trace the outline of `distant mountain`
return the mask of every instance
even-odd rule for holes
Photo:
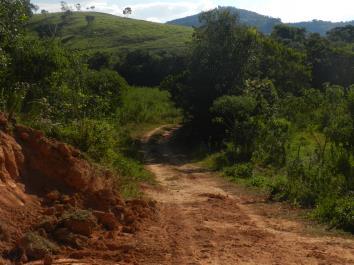
[[[222,7],[220,8],[229,9],[233,13],[238,15],[240,19],[241,23],[248,25],[253,26],[257,28],[262,32],[269,34],[272,30],[274,26],[282,23],[280,19],[274,18],[267,16],[261,15],[255,12],[250,11],[242,9],[238,9],[233,7]],[[192,27],[199,27],[201,24],[199,20],[199,14],[198,14],[174,20],[167,22],[167,24],[171,24],[187,26]]]
[[[318,20],[312,20],[314,21],[302,22],[292,23],[288,23],[288,25],[296,27],[300,27],[304,28],[309,32],[314,33],[318,33],[322,35],[324,35],[329,31],[334,28],[347,26],[348,25],[353,25],[354,27],[354,20],[346,22],[334,22]]]
[[[260,31],[266,34],[270,34],[274,26],[279,24],[283,24],[281,19],[262,15],[255,12],[250,11],[233,7],[222,7],[220,8],[229,9],[233,13],[238,15],[240,19],[240,22],[246,25],[256,27]],[[348,25],[354,25],[354,21],[344,22],[333,22],[317,20],[306,22],[290,23],[286,23],[291,26],[298,27],[303,27],[309,32],[315,33],[319,33],[323,35],[328,31],[336,27],[340,27]],[[199,19],[199,14],[198,14],[174,20],[167,22],[167,24],[171,24],[187,26],[192,27],[198,27],[201,25]]]

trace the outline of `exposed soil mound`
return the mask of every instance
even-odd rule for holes
[[[47,138],[39,131],[19,125],[11,126],[7,121],[5,115],[0,114],[0,244],[1,257],[0,264],[24,263],[28,261],[42,259],[49,264],[53,256],[76,258],[82,259],[91,257],[114,261],[131,260],[130,250],[134,248],[134,241],[131,234],[138,230],[140,221],[150,215],[155,207],[154,203],[137,200],[125,202],[119,195],[114,187],[114,175],[109,171],[98,167],[85,160],[80,152],[71,146]]]

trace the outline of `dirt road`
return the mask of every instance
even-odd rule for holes
[[[208,264],[217,265],[255,264],[259,265],[274,264],[284,265],[293,264],[354,264],[354,238],[343,238],[330,235],[321,235],[304,233],[305,224],[271,213],[282,211],[276,204],[272,205],[262,202],[261,197],[242,194],[238,188],[224,181],[220,178],[195,166],[183,162],[183,159],[173,152],[169,144],[169,139],[173,131],[166,131],[162,133],[162,137],[151,144],[151,140],[156,138],[157,129],[146,136],[146,142],[150,141],[146,146],[148,162],[147,168],[156,175],[159,187],[145,187],[146,194],[157,201],[159,210],[158,216],[137,235],[137,264],[155,265],[204,265]]]

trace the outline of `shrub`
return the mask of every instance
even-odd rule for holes
[[[267,188],[269,185],[269,178],[263,176],[257,175],[247,180],[246,185],[252,187],[263,188]]]
[[[237,179],[241,178],[242,179],[246,179],[251,177],[252,175],[253,168],[252,164],[248,163],[240,163],[242,164],[237,164],[230,167],[225,168],[224,171],[225,175]]]
[[[52,136],[71,144],[87,154],[92,159],[97,162],[110,163],[114,156],[115,148],[117,148],[118,142],[116,135],[117,135],[115,128],[107,121],[101,120],[95,120],[85,119],[81,121],[75,121],[64,126],[63,125],[55,127],[54,131],[52,132]]]
[[[313,217],[323,222],[329,223],[332,228],[338,228],[343,229],[352,233],[354,232],[354,198],[351,194],[345,197],[328,196],[320,200],[316,208],[313,213]]]
[[[161,91],[157,88],[147,88],[131,88],[124,92],[122,96],[122,103],[121,107],[117,110],[117,114],[120,124],[136,124],[149,123],[172,122],[176,120],[180,115],[179,111],[174,107],[170,100],[170,96],[169,92],[165,91]]]
[[[57,253],[59,250],[58,246],[47,239],[34,232],[28,232],[20,241],[20,247],[26,251],[27,256],[31,259],[38,259],[43,258],[46,254],[50,254]]]
[[[287,200],[289,198],[288,189],[288,180],[285,176],[281,175],[274,178],[272,182],[270,183],[269,188],[270,195],[272,199],[279,201]]]

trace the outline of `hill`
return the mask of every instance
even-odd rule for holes
[[[334,22],[318,20],[312,20],[314,21],[302,22],[292,23],[288,23],[288,25],[296,27],[300,27],[305,28],[308,32],[317,33],[324,35],[329,31],[335,28],[339,27],[343,27],[349,25],[354,25],[354,20],[346,22]]]
[[[269,34],[272,30],[275,25],[282,24],[282,22],[280,19],[262,15],[251,11],[240,9],[233,7],[221,7],[223,8],[231,10],[231,12],[239,15],[241,23],[246,25],[255,27],[265,34]],[[342,22],[333,22],[317,20],[312,20],[314,21],[291,23],[287,23],[288,25],[296,27],[303,27],[309,32],[315,33],[319,33],[323,35],[328,31],[334,28],[338,27],[342,27],[348,25],[354,25],[354,21]],[[199,17],[200,13],[195,15],[182,18],[178,19],[167,22],[167,24],[174,25],[180,25],[192,27],[196,27],[200,26]]]
[[[36,15],[32,17],[27,27],[33,34],[41,36],[52,35],[54,31],[62,40],[65,45],[70,48],[76,50],[84,51],[90,54],[98,51],[111,53],[114,55],[118,55],[124,52],[142,49],[158,53],[162,53],[166,52],[173,53],[181,53],[185,46],[186,41],[189,41],[193,31],[191,28],[172,25],[168,25],[120,17],[104,13],[90,12],[74,12],[63,19],[63,13],[56,13]],[[95,18],[90,25],[86,19],[87,15]]]
[[[230,9],[232,13],[238,14],[240,19],[241,23],[248,25],[253,26],[260,30],[262,32],[267,34],[271,32],[274,26],[282,23],[280,19],[270,17],[258,14],[258,13],[246,10],[232,7],[222,7],[225,8]],[[199,19],[199,14],[198,14],[174,20],[167,22],[167,24],[174,25],[180,25],[192,27],[198,27],[201,25]]]

